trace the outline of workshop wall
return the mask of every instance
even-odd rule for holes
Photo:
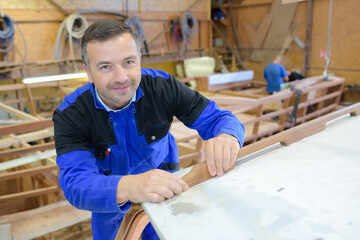
[[[344,1],[338,0],[333,0],[331,35],[331,61],[329,67],[329,73],[334,73],[345,78],[347,84],[356,84],[360,85],[360,47],[359,43],[360,37],[360,28],[358,24],[360,17],[360,1],[354,0],[348,0]],[[320,56],[322,52],[326,51],[327,42],[329,11],[329,0],[318,0],[314,2],[312,50],[311,56],[310,71],[310,75],[319,75],[323,73],[325,65],[325,59]]]
[[[331,61],[329,67],[329,73],[333,73],[346,79],[346,84],[360,84],[360,48],[359,44],[360,34],[360,29],[356,24],[360,19],[360,2],[356,0],[348,0],[344,1],[338,0],[333,0],[331,35]],[[329,9],[329,0],[314,0],[313,11],[313,20],[311,46],[310,59],[308,71],[308,76],[322,75],[326,64],[323,54],[327,48]],[[251,52],[253,47],[251,39],[260,25],[263,19],[269,11],[274,0],[244,0],[239,7],[234,9],[240,38],[244,48],[242,55],[246,58],[247,50]],[[293,41],[283,54],[283,64],[289,69],[296,69],[303,70],[304,64],[304,51]],[[304,43],[306,43],[307,5],[307,1],[297,2],[297,8],[292,22],[299,25],[294,34]],[[257,62],[245,60],[246,67],[255,71],[255,80],[263,80],[263,70],[268,62]]]
[[[149,46],[149,51],[151,59],[147,60],[148,66],[157,67],[155,63],[170,62],[177,59],[176,53],[176,49],[171,38],[171,30],[158,37],[171,23],[170,21],[181,17],[185,10],[190,9],[198,24],[198,29],[190,45],[190,50],[204,49],[208,49],[210,44],[209,27],[210,0],[180,0],[182,1],[150,0],[146,1],[110,0],[99,1],[93,0],[46,0],[42,1],[32,0],[4,0],[1,4],[4,13],[10,16],[17,24],[18,28],[15,26],[15,35],[14,48],[3,57],[4,65],[12,65],[21,64],[26,53],[25,62],[27,66],[31,63],[37,64],[43,62],[48,63],[55,60],[55,54],[56,38],[61,23],[65,18],[67,14],[75,13],[77,11],[94,10],[121,13],[130,17],[135,16],[139,17],[144,28],[145,38]],[[43,67],[39,69],[30,67],[24,68],[21,74],[15,73],[10,76],[12,78],[20,78],[24,76],[38,75],[45,71],[45,74],[63,72],[71,71],[72,64],[70,63],[64,65],[55,67],[51,66]],[[70,59],[69,46],[62,41],[60,48],[60,59]],[[114,17],[109,15],[89,14],[83,14],[90,25],[94,20],[105,17]],[[79,41],[74,41],[75,58],[80,59]],[[174,73],[174,68],[167,64],[159,64],[160,67],[166,66],[164,70]],[[25,44],[22,38],[19,29],[20,29],[25,39]],[[168,52],[175,56],[169,57]],[[81,67],[81,63],[77,64]]]

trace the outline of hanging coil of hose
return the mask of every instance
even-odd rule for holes
[[[178,49],[183,51],[191,49],[190,48],[190,42],[195,35],[196,35],[197,27],[197,22],[194,16],[188,11],[180,18],[180,19],[172,21],[171,33],[174,46]],[[179,46],[182,44],[182,47]]]
[[[197,22],[195,18],[191,13],[192,12],[187,11],[181,18],[180,21],[182,34],[183,40],[183,50],[188,49],[190,49],[190,42],[196,34],[197,28]]]
[[[0,18],[0,22],[1,21],[3,26],[2,27],[0,31],[0,52],[5,53],[3,52],[8,52],[13,47],[14,43],[14,32],[15,34],[14,28],[14,24],[11,18],[6,14],[4,14],[4,16]]]
[[[88,22],[87,21],[82,15],[78,14],[72,14],[68,16],[67,16],[65,20],[62,23],[60,27],[57,35],[56,42],[55,59],[59,60],[59,55],[60,49],[61,39],[64,32],[66,33],[68,44],[69,42],[70,54],[76,72],[78,69],[75,62],[75,57],[73,45],[73,39],[78,40],[79,38],[80,40],[83,35],[85,31],[88,26]]]
[[[126,21],[126,23],[128,26],[132,26],[136,29],[135,30],[140,38],[141,40],[145,40],[144,39],[145,34],[144,29],[139,18],[136,16],[134,16],[130,18]]]
[[[11,19],[8,15],[4,14],[3,13],[3,17],[0,17],[0,23],[2,27],[1,26],[0,33],[0,52],[5,53],[10,51],[14,45],[14,39],[15,31],[14,26],[16,26],[18,31],[20,34],[22,38],[24,46],[24,54],[22,60],[24,63],[27,55],[27,46],[25,38],[21,30],[16,22]]]
[[[146,42],[144,29],[140,20],[137,16],[132,16],[134,17],[129,18],[126,22],[127,25],[133,27],[134,29],[137,33],[141,40],[144,44],[144,46],[146,54],[148,54],[149,53],[147,44]]]

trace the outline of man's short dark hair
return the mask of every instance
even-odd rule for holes
[[[85,65],[89,67],[89,62],[87,54],[87,44],[90,42],[102,42],[121,35],[124,33],[128,33],[132,35],[136,43],[140,55],[141,41],[137,33],[130,27],[124,23],[117,19],[113,19],[107,18],[108,19],[103,19],[95,22],[88,27],[85,32],[82,38],[81,43],[81,53],[82,59]]]

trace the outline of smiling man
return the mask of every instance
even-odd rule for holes
[[[244,128],[237,118],[228,111],[221,110],[216,104],[189,88],[166,72],[141,67],[140,40],[130,27],[116,19],[103,19],[89,26],[82,39],[81,48],[82,56],[89,83],[77,89],[64,100],[55,111],[53,116],[58,165],[60,169],[59,183],[68,201],[77,208],[92,211],[92,227],[94,239],[114,239],[124,216],[132,203],[151,202],[160,202],[188,190],[187,183],[170,173],[179,169],[179,160],[178,151],[174,137],[169,132],[174,115],[187,126],[198,131],[201,137],[206,140],[200,161],[206,161],[210,175],[220,176],[235,163],[236,157],[244,139]],[[143,232],[142,239],[159,239],[150,223]]]

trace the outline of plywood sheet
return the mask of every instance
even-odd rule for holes
[[[263,51],[254,51],[250,58],[254,61],[268,61],[268,62],[272,61],[277,54],[279,54],[281,48],[285,40],[291,24],[294,15],[297,7],[297,3],[283,5],[279,4],[280,0],[276,0],[273,4],[269,19],[270,24],[269,28],[265,28],[268,32],[268,33],[262,46],[265,50]]]

